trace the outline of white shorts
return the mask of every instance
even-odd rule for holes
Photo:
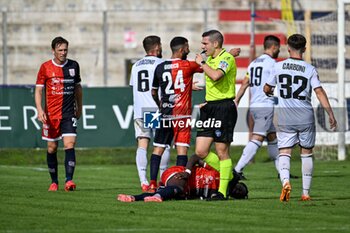
[[[153,138],[155,133],[155,129],[149,128],[144,128],[144,122],[142,118],[136,118],[138,119],[134,119],[135,136],[136,140],[138,138],[149,138],[149,139]]]
[[[278,126],[277,136],[278,142],[278,147],[279,149],[284,148],[290,148],[299,143],[299,144],[302,148],[311,149],[314,147],[315,143],[316,131],[314,122],[310,124],[300,125],[292,125]]]
[[[272,107],[252,107],[254,108],[250,108],[250,112],[254,121],[253,135],[254,134],[260,135],[266,137],[268,133],[275,132],[276,132],[275,126],[274,126],[273,122],[274,112],[274,108]]]

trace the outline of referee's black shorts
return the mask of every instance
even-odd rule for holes
[[[233,99],[223,99],[225,100],[212,101],[208,101],[207,104],[200,109],[200,121],[204,122],[209,121],[217,124],[203,124],[202,127],[197,128],[197,137],[210,137],[214,138],[214,142],[232,143],[233,139],[233,133],[237,120],[237,110]],[[216,123],[221,122],[220,126]]]

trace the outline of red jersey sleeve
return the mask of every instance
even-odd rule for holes
[[[192,73],[202,73],[203,71],[202,67],[195,62],[194,61],[190,61],[190,65]]]
[[[45,72],[46,70],[44,64],[42,64],[37,75],[36,85],[41,86],[45,85],[46,77],[46,72]]]

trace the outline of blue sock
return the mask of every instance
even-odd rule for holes
[[[160,166],[161,156],[160,156],[153,154],[151,155],[150,172],[150,180],[152,180],[156,181],[158,176],[158,171]]]
[[[76,160],[75,156],[75,152],[74,148],[70,148],[72,149],[66,149],[65,152],[65,162],[66,178],[66,182],[73,179],[73,177],[75,166]]]
[[[51,153],[47,152],[47,161],[49,173],[51,177],[53,183],[59,184],[58,183],[58,167],[57,156],[57,152],[53,153]]]
[[[161,196],[163,200],[166,200],[176,198],[178,197],[183,193],[182,189],[176,186],[167,186],[163,188],[159,188],[156,193],[157,194],[159,194]]]
[[[178,155],[177,157],[176,166],[186,166],[187,162],[188,162],[188,158],[187,155]]]
[[[143,193],[139,195],[133,195],[135,199],[135,201],[144,201],[144,198],[149,196],[153,196],[155,194],[153,193]]]

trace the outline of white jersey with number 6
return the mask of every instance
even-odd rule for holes
[[[154,77],[154,73],[156,68],[158,64],[164,61],[158,57],[152,56],[145,56],[145,57],[137,61],[132,67],[131,73],[130,84],[133,88],[134,117],[134,119],[143,118],[143,110],[148,109],[157,109],[158,107],[152,97],[151,90],[152,92],[152,85]]]
[[[276,62],[272,57],[266,54],[263,54],[257,58],[248,66],[247,77],[249,78],[250,90],[250,107],[272,107],[274,103],[273,97],[267,97],[263,91],[263,87],[266,82],[270,76],[273,66]]]
[[[314,112],[311,103],[311,94],[314,89],[321,86],[316,68],[313,66],[300,59],[289,58],[285,60],[276,63],[267,84],[271,86],[277,86],[278,100],[277,117],[278,115],[278,125],[300,125],[314,123]]]

